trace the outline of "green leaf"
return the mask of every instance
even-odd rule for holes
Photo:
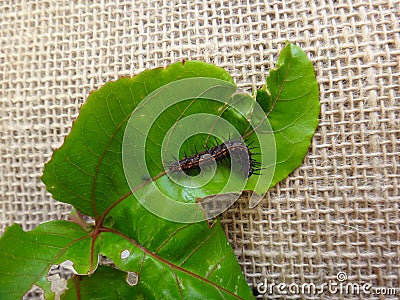
[[[86,272],[93,271],[97,262],[97,254],[101,253],[113,259],[120,270],[139,273],[138,290],[130,289],[126,293],[139,293],[149,298],[252,298],[251,293],[218,221],[210,229],[206,222],[187,224],[165,220],[150,212],[141,204],[153,201],[162,210],[168,210],[167,199],[177,203],[196,203],[197,199],[224,193],[239,193],[244,189],[263,194],[273,185],[284,178],[300,164],[308,148],[318,122],[319,105],[317,84],[312,66],[304,52],[290,43],[282,51],[275,70],[271,71],[265,87],[257,92],[256,101],[249,95],[234,92],[236,87],[228,73],[222,69],[202,62],[176,63],[164,69],[148,70],[132,78],[124,78],[108,83],[98,90],[90,94],[62,147],[55,151],[50,162],[46,164],[42,180],[55,199],[71,204],[79,211],[94,218],[96,223],[90,236],[83,230],[86,242],[91,241],[90,247],[85,243],[85,259],[74,267]],[[261,152],[261,157],[254,156],[262,165],[261,176],[252,176],[248,179],[230,170],[230,165],[219,165],[212,180],[201,186],[180,185],[172,180],[163,172],[174,154],[181,157],[186,153],[191,154],[209,144],[211,136],[216,135],[221,142],[234,132],[243,137]],[[181,144],[169,134],[178,127],[198,134],[190,136]],[[217,80],[220,89],[202,89],[210,78]],[[197,184],[201,177],[182,179],[185,184]],[[165,94],[152,105],[146,105],[149,98],[157,99],[159,91]],[[178,123],[200,114],[201,119],[187,123]],[[157,110],[164,112],[150,122],[149,116]],[[215,92],[225,100],[217,101],[208,94]],[[126,132],[136,132],[125,145]],[[186,93],[193,96],[183,101],[175,101]],[[129,250],[129,259],[121,259],[121,252]],[[144,165],[137,154],[144,149]],[[208,120],[204,113],[217,118],[219,122]],[[168,147],[165,154],[162,141],[166,138]],[[41,265],[38,272],[44,272],[49,265]],[[102,268],[97,279],[106,278]],[[123,151],[132,155],[123,161]],[[82,281],[91,286],[93,278]],[[131,126],[130,119],[133,113],[133,120],[139,122]],[[78,249],[73,249],[69,256],[75,256]],[[177,147],[177,152],[171,152],[169,147]],[[223,190],[227,183],[231,184],[230,189]],[[144,143],[137,141],[145,136]],[[195,82],[184,80],[195,78]],[[16,273],[14,280],[22,273]],[[152,176],[153,182],[147,183]],[[231,127],[224,127],[227,122]]]
[[[147,247],[139,244],[125,235],[115,231],[102,233],[99,238],[101,253],[111,259],[120,270],[138,273],[139,277],[137,288],[145,299],[237,299],[241,298],[250,299],[252,295],[247,283],[242,276],[240,267],[219,223],[210,228],[205,223],[195,223],[197,224],[175,226],[174,231],[165,239],[156,240],[147,238],[147,242],[143,242]],[[128,253],[126,257],[121,257],[121,253]],[[161,231],[156,233],[162,235]]]
[[[77,224],[65,221],[52,221],[54,222],[43,223],[34,230],[29,232],[23,232],[19,225],[15,224],[8,228],[0,240],[0,254],[1,258],[0,277],[1,286],[0,293],[0,299],[20,299],[33,285],[37,285],[45,290],[47,297],[51,296],[50,287],[50,282],[46,278],[51,266],[70,260],[73,264],[76,271],[81,274],[88,274],[90,269],[91,247],[91,236],[79,226]],[[97,263],[97,255],[96,257],[94,263]]]
[[[311,139],[318,124],[318,118],[320,110],[318,83],[316,79],[314,69],[312,64],[305,53],[297,46],[287,43],[286,47],[282,50],[276,65],[276,69],[271,70],[267,80],[267,84],[261,89],[257,91],[257,100],[266,113],[274,134],[276,146],[276,154],[275,173],[271,183],[271,187],[285,178],[302,163],[304,157],[310,147]]]
[[[173,64],[166,68],[147,70],[131,78],[122,78],[114,82],[107,83],[100,89],[90,94],[62,147],[54,152],[51,160],[45,165],[42,180],[55,199],[71,204],[84,214],[98,218],[116,201],[123,195],[127,194],[130,190],[126,182],[121,156],[123,136],[127,121],[135,108],[147,95],[159,88],[171,82],[187,78],[198,77],[216,78],[225,81],[234,87],[232,79],[228,73],[222,69],[206,63],[194,61],[190,62]],[[149,145],[147,152],[149,165],[152,174],[159,172],[162,168],[159,151],[159,138],[164,136],[170,124],[176,121],[180,112],[188,106],[188,101],[176,106],[164,114],[164,118],[154,124],[154,128],[147,138]],[[186,114],[197,113],[208,108],[208,103],[202,105],[197,101]],[[214,105],[208,111],[218,111],[221,105]],[[200,150],[204,144],[204,139],[197,145]],[[192,196],[188,201],[195,201]],[[181,150],[188,151],[188,147]],[[207,196],[204,192],[201,196]],[[145,176],[148,174],[139,174]]]
[[[272,106],[272,98],[270,94],[266,91],[266,86],[263,87],[263,88],[256,91],[256,100],[260,105],[263,110],[263,111],[268,112],[271,110]]]
[[[221,298],[223,294],[227,299],[234,298],[252,299],[252,293],[242,274],[235,255],[230,246],[218,221],[211,228],[205,221],[192,224],[185,224],[170,222],[149,213],[134,197],[130,196],[129,201],[124,201],[111,211],[104,222],[105,232],[100,234],[96,245],[99,252],[112,260],[119,269],[138,273],[139,277],[138,287],[146,299],[161,299],[165,293],[171,293],[171,297],[166,299],[180,299],[180,294],[175,294],[183,287],[182,293],[185,299],[215,299],[211,295],[219,295],[216,299]],[[129,250],[129,258],[122,259],[121,254],[124,250]],[[154,274],[163,274],[162,278]],[[163,283],[158,283],[162,279]]]
[[[42,179],[51,193],[58,200],[72,204],[82,213],[93,216],[96,220],[98,233],[94,233],[96,249],[93,254],[102,253],[115,260],[119,269],[124,267],[117,259],[122,250],[121,246],[129,247],[132,256],[136,256],[135,264],[127,265],[140,275],[139,284],[142,293],[150,297],[161,296],[166,293],[176,294],[182,288],[186,289],[181,294],[201,298],[211,295],[224,295],[228,298],[252,298],[251,292],[243,276],[234,254],[228,243],[219,223],[217,223],[210,229],[207,223],[185,224],[167,221],[154,215],[145,209],[130,192],[123,169],[121,156],[123,135],[128,120],[132,112],[148,94],[170,82],[187,78],[198,77],[216,78],[230,85],[232,92],[236,89],[229,74],[217,67],[200,62],[186,62],[185,64],[177,63],[163,69],[148,70],[132,78],[121,78],[115,82],[109,83],[90,95],[72,129],[61,148],[55,151],[50,162],[46,164]],[[242,118],[227,109],[226,105],[206,101],[200,106],[200,100],[189,105],[190,100],[180,103],[166,112],[156,123],[148,137],[148,164],[153,176],[163,168],[156,151],[161,147],[156,141],[165,134],[169,124],[173,124],[177,118],[176,114],[185,110],[186,115],[197,113],[201,110],[220,115],[225,113],[227,119],[234,120]],[[157,284],[161,270],[166,270],[164,289]],[[200,150],[204,142],[204,137],[196,137],[184,147],[192,147],[195,139],[202,143],[197,145]],[[167,177],[163,176],[158,184],[165,189],[168,185],[161,186]],[[101,230],[114,230],[112,233]],[[144,262],[139,259],[147,256]],[[186,194],[181,190],[181,195]],[[115,203],[120,203],[114,208]]]
[[[16,224],[9,228],[0,240],[0,253],[4,259],[1,264],[0,279],[2,283],[0,299],[20,299],[34,284],[44,289],[46,296],[51,298],[55,296],[50,290],[50,283],[46,278],[51,266],[70,260],[78,273],[84,275],[96,271],[89,279],[79,275],[80,280],[70,279],[69,290],[64,296],[68,299],[75,299],[76,295],[73,286],[79,285],[82,299],[93,299],[97,293],[103,293],[104,297],[112,299],[116,295],[123,296],[135,294],[138,290],[145,299],[204,299],[204,297],[233,299],[252,298],[251,292],[241,273],[240,267],[220,225],[216,224],[210,228],[206,223],[186,224],[173,223],[172,229],[165,225],[166,232],[159,231],[155,240],[145,234],[155,231],[144,222],[140,228],[146,233],[134,232],[141,244],[117,230],[104,228],[89,234],[76,224],[64,221],[53,221],[41,225],[33,231],[25,232]],[[120,270],[134,272],[139,275],[138,285],[133,288],[129,286],[121,272],[110,271],[110,275],[116,273],[118,277],[113,279],[114,285],[109,286],[108,277],[103,274],[104,268],[100,268],[100,275],[96,269],[98,253],[105,255],[113,261]],[[123,219],[119,218],[120,224],[114,224],[118,227],[123,224]],[[125,257],[120,256],[124,251],[130,253]],[[95,289],[92,285],[99,285]]]
[[[145,299],[138,294],[138,290],[136,286],[130,286],[126,281],[127,273],[110,267],[103,266],[99,266],[95,273],[90,276],[77,276],[70,280],[69,279],[68,290],[63,293],[61,299],[70,300],[77,299],[77,295],[79,295],[81,300],[88,299],[101,299],[105,300],[128,299]]]

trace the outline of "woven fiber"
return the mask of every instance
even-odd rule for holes
[[[350,283],[369,283],[376,287],[400,287],[400,174],[400,99],[399,95],[400,57],[400,1],[345,0],[333,1],[212,1],[121,1],[10,1],[0,2],[0,198],[0,230],[17,221],[25,230],[32,229],[43,221],[66,218],[71,207],[54,201],[40,180],[44,163],[50,159],[53,150],[61,145],[88,94],[111,80],[138,73],[147,68],[162,66],[184,59],[211,62],[226,69],[235,79],[239,87],[249,91],[262,85],[286,40],[296,43],[307,53],[315,67],[320,90],[321,111],[320,123],[310,149],[302,165],[285,180],[269,191],[260,206],[250,210],[244,197],[222,216],[222,222],[249,283],[254,287],[266,280],[270,283],[322,284],[337,279],[338,272],[345,272]],[[360,295],[340,295],[326,292],[320,295],[294,294],[286,295],[287,299],[360,298]],[[280,293],[267,294],[263,298],[283,299]],[[397,289],[397,296],[386,296],[386,299],[397,299],[400,293]],[[371,294],[368,299],[384,299]]]

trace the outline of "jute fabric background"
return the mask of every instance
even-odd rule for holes
[[[399,85],[400,43],[400,1],[330,1],[326,0],[304,1],[172,1],[20,1],[0,2],[0,177],[0,229],[14,222],[20,223],[25,230],[32,229],[42,221],[66,218],[70,208],[53,200],[40,180],[44,163],[50,159],[53,150],[61,145],[88,94],[110,80],[133,75],[147,68],[162,66],[184,59],[211,62],[228,70],[241,88],[250,91],[262,85],[286,39],[301,46],[314,64],[320,89],[321,112],[320,123],[310,149],[302,165],[285,180],[272,189],[258,208],[250,209],[243,198],[222,216],[222,221],[249,284],[254,286],[266,280],[270,283],[313,283],[317,285],[336,279],[337,272],[345,272],[352,283],[370,283],[375,287],[400,287],[400,215],[399,211],[400,167]],[[287,298],[350,298],[354,296],[325,293],[321,295],[291,295]],[[279,294],[265,294],[265,298],[284,298]],[[369,295],[370,299],[384,299]]]

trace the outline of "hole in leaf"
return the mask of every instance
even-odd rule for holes
[[[67,286],[67,280],[63,278],[58,274],[54,274],[54,275],[47,276],[47,281],[48,279],[51,283],[51,291],[55,293],[55,299],[59,299],[60,295],[66,290],[68,289]]]
[[[33,300],[31,299],[40,300],[44,300],[44,290],[39,287],[35,285],[33,285],[31,289],[22,297],[22,300]]]
[[[85,222],[90,225],[94,225],[95,223],[95,219],[93,217],[84,215],[82,217]]]
[[[61,268],[66,271],[70,271],[74,274],[78,274],[76,270],[75,270],[73,266],[73,262],[69,260],[67,260],[60,264],[60,266]]]
[[[110,259],[105,256],[100,254],[99,257],[99,265],[105,266],[109,266],[115,268],[115,263]]]
[[[73,262],[69,260],[66,260],[60,264],[51,266],[47,276],[47,280],[51,282],[51,290],[55,295],[55,299],[59,299],[60,295],[66,290],[67,290],[67,282],[73,275],[77,273],[73,266]]]
[[[77,273],[73,267],[73,262],[68,260],[58,265],[52,265],[47,275],[47,277],[49,277],[55,275],[59,275],[61,279],[62,278],[66,280],[67,280],[72,277],[72,276],[75,272],[76,275]]]
[[[132,286],[136,286],[138,283],[139,279],[139,275],[137,273],[128,271],[127,274],[126,279],[126,283],[127,281],[128,285]]]

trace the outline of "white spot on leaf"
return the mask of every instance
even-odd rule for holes
[[[127,249],[126,249],[122,251],[120,257],[122,258],[120,259],[125,259],[129,257],[130,255],[130,251]]]
[[[55,274],[47,277],[47,278],[51,283],[51,291],[55,293],[55,298],[53,299],[57,300],[61,298],[60,297],[64,291],[68,289],[67,286],[67,279],[66,281],[63,277],[62,279],[59,274]]]

